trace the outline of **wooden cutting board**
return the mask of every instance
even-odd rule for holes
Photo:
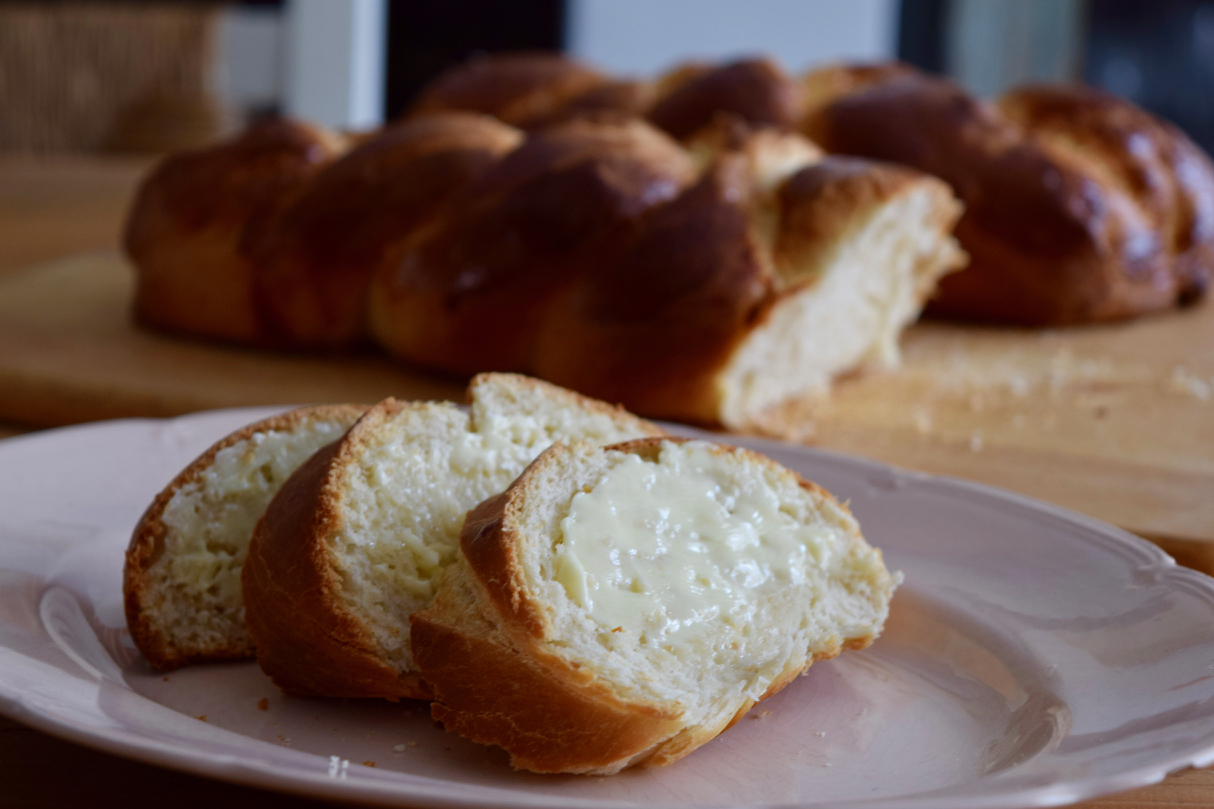
[[[963,477],[1004,487],[1070,507],[1150,537],[1191,565],[1214,571],[1214,305],[1117,326],[1039,331],[920,324],[905,334],[903,367],[842,380],[828,400],[795,403],[765,425],[774,434],[934,473]],[[43,427],[123,416],[169,416],[206,408],[325,401],[372,401],[391,395],[406,398],[460,398],[464,379],[447,379],[413,370],[380,356],[307,356],[254,351],[167,337],[136,329],[129,320],[132,274],[120,256],[103,251],[59,260],[0,280],[0,418]]]

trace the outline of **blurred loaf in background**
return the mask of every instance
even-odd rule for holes
[[[795,79],[771,59],[748,59],[721,65],[681,65],[608,110],[583,99],[604,99],[619,81],[603,76],[595,84],[584,67],[567,60],[548,59],[546,72],[535,69],[546,57],[529,55],[477,60],[448,72],[423,93],[412,115],[435,109],[473,108],[492,114],[515,115],[519,126],[541,126],[554,119],[591,115],[643,116],[675,137],[686,139],[727,116],[754,126],[803,132],[827,151],[899,163],[943,178],[967,205],[957,235],[971,257],[971,267],[944,280],[928,311],[936,315],[980,322],[1055,325],[1119,320],[1192,303],[1204,297],[1214,261],[1214,164],[1180,129],[1113,95],[1079,85],[1033,85],[1016,89],[989,105],[952,82],[899,63],[826,66]]]
[[[646,415],[742,428],[789,397],[824,393],[835,375],[863,367],[896,365],[898,333],[915,319],[940,276],[965,263],[949,231],[962,210],[945,184],[921,172],[863,160],[831,158],[783,121],[749,113],[746,102],[784,91],[780,69],[762,59],[727,67],[724,83],[713,68],[694,68],[635,92],[617,93],[619,83],[558,54],[524,54],[474,60],[439,77],[412,112],[343,153],[303,148],[301,124],[260,124],[230,143],[164,161],[144,183],[128,220],[126,248],[141,275],[135,313],[147,325],[209,337],[287,348],[341,348],[371,337],[394,354],[424,367],[464,375],[486,370],[526,372],[624,405]],[[653,113],[667,103],[682,123],[683,142],[654,125]],[[714,100],[717,86],[743,107]],[[186,303],[219,296],[224,303],[205,307]]]
[[[709,4],[695,42],[684,25],[657,51],[649,36],[682,0],[647,9],[620,6],[611,14],[634,20],[632,35],[612,46],[594,2],[524,4],[507,20],[493,16],[488,51],[540,45],[603,58],[608,68],[547,49],[475,55],[449,38],[463,23],[436,7],[386,5],[382,84],[335,112],[299,100],[322,84],[304,68],[333,55],[305,50],[308,14],[331,13],[332,5],[299,2],[244,4],[223,13],[208,4],[9,4],[4,8],[6,132],[32,131],[39,92],[44,129],[63,133],[84,99],[109,110],[81,148],[159,150],[209,142],[238,118],[253,122],[243,134],[217,145],[179,152],[156,167],[136,198],[126,230],[126,248],[138,271],[135,314],[148,327],[279,350],[343,350],[376,343],[413,364],[460,376],[488,369],[530,371],[657,416],[742,427],[782,400],[821,394],[839,374],[897,364],[898,334],[920,313],[984,324],[1062,325],[1117,321],[1194,304],[1208,287],[1214,184],[1209,158],[1178,128],[1111,93],[1068,84],[1031,85],[984,102],[1019,78],[1078,78],[1073,45],[1087,35],[1094,53],[1110,53],[1108,12],[1095,9],[1085,23],[1066,2],[1051,11],[1010,3],[953,3],[935,28],[944,35],[933,65],[915,39],[931,4],[871,0],[872,25],[813,3],[730,20],[727,6]],[[273,37],[257,41],[269,64],[286,65],[275,86],[235,100],[236,79],[257,72],[232,67],[237,19]],[[1087,68],[1094,80],[1144,99],[1125,60]],[[919,66],[891,60],[808,65],[802,53],[892,56],[888,38],[896,32],[899,52]],[[761,28],[775,56],[712,58],[755,41]],[[1055,28],[1054,66],[1023,33]],[[409,45],[409,31],[429,31],[434,48]],[[1030,66],[991,80],[990,64]],[[403,67],[422,83],[402,97]],[[712,20],[729,37],[709,43]],[[1195,38],[1204,30],[1199,8],[1191,20]],[[965,85],[923,67],[947,70]]]

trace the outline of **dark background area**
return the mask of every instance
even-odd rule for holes
[[[563,47],[564,0],[511,0],[507,2],[477,2],[473,0],[393,0],[389,14],[385,111],[388,119],[399,115],[423,85],[448,66],[465,60],[476,53],[527,50],[559,50]]]
[[[1214,153],[1214,2],[1195,0],[1172,0],[1149,2],[1138,0],[1096,0],[1089,5],[1083,76],[1084,81],[1121,95],[1179,125],[1208,152]]]
[[[1084,10],[1085,31],[1082,43],[1082,81],[1115,93],[1179,125],[1208,152],[1214,153],[1214,2],[1206,0],[1089,0]],[[945,30],[948,8],[948,0],[902,0],[898,44],[898,58],[931,72],[942,72],[945,67]]]

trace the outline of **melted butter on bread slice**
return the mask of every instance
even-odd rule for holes
[[[503,746],[517,769],[608,775],[633,765],[660,765],[675,761],[716,736],[759,701],[777,692],[814,662],[871,644],[883,627],[898,576],[886,570],[879,551],[867,545],[852,514],[827,492],[757,453],[698,441],[648,438],[602,449],[588,444],[556,445],[538,458],[506,492],[483,503],[468,515],[461,537],[462,556],[449,571],[431,608],[412,616],[413,657],[434,694],[433,714],[447,727],[479,743]]]

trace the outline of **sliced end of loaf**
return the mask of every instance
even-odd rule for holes
[[[435,691],[434,716],[473,741],[505,747],[517,768],[543,772],[610,774],[629,766],[664,764],[680,758],[720,733],[759,701],[777,692],[813,662],[868,645],[880,633],[896,581],[865,541],[849,512],[826,492],[756,453],[699,442],[645,439],[609,448],[553,446],[504,493],[471,512],[461,537],[463,556],[446,578],[432,607],[413,617],[413,649],[422,676]],[[654,536],[678,537],[691,526],[698,532],[684,541],[703,546],[697,558],[679,559],[675,543],[662,544]],[[597,509],[620,523],[584,522]],[[750,543],[740,540],[746,524],[757,532]]]
[[[963,266],[967,259],[950,232],[962,209],[945,183],[919,173],[884,164],[846,158],[830,157],[791,176],[780,189],[774,255],[781,288],[757,326],[740,342],[718,379],[721,422],[732,430],[753,427],[765,410],[791,398],[826,393],[834,376],[863,367],[889,368],[898,364],[898,335],[917,317],[940,277]]]

